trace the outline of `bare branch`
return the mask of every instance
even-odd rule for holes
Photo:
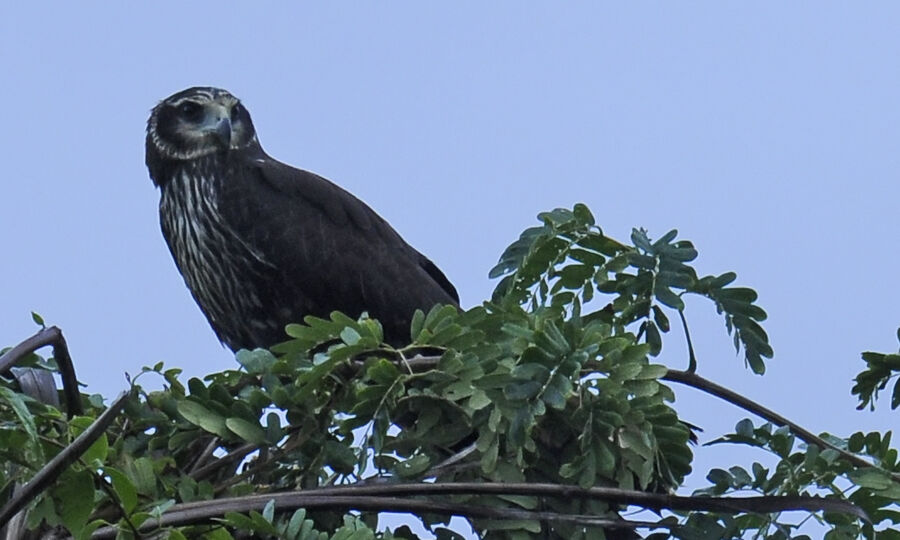
[[[41,330],[14,347],[0,357],[0,373],[4,373],[18,362],[41,347],[52,345],[54,358],[59,368],[63,384],[63,390],[66,400],[68,417],[83,414],[80,394],[73,364],[68,349],[66,341],[60,329],[54,325]]]
[[[815,435],[798,424],[759,404],[729,389],[693,373],[669,369],[662,379],[687,385],[717,397],[759,416],[764,419],[780,427],[785,425],[799,438],[807,443],[834,450],[851,463],[860,467],[876,467],[875,465],[856,455],[836,446],[829,442]],[[880,469],[891,476],[895,481],[900,481],[900,474]]]
[[[211,436],[207,444],[202,452],[195,460],[188,472],[190,474],[194,474],[203,467],[203,465],[213,454],[216,449],[222,443],[218,436]]]
[[[203,466],[191,471],[188,475],[195,480],[199,480],[204,479],[220,469],[229,465],[236,464],[249,454],[260,449],[260,445],[252,443],[247,443],[231,451],[225,455]],[[212,442],[218,442],[218,438],[214,438]],[[216,450],[214,446],[212,450]]]

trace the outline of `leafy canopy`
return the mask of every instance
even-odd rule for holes
[[[247,536],[295,539],[417,538],[410,528],[376,532],[378,510],[407,511],[441,539],[461,537],[446,526],[450,515],[463,515],[482,539],[619,537],[635,526],[661,530],[658,537],[729,538],[752,532],[763,538],[789,538],[797,528],[779,510],[800,509],[829,528],[829,538],[873,538],[879,522],[900,523],[900,466],[888,432],[817,438],[791,425],[744,421],[709,444],[746,444],[778,460],[774,469],[756,463],[708,472],[709,485],[677,507],[660,503],[666,494],[677,492],[693,467],[692,429],[679,418],[670,381],[701,384],[685,315],[685,295],[696,295],[712,302],[751,372],[762,375],[774,352],[760,323],[767,317],[752,289],[734,286],[734,272],[700,277],[691,264],[699,254],[673,230],[654,241],[644,230],[634,230],[628,245],[605,236],[584,204],[539,214],[540,225],[526,230],[506,249],[489,275],[500,280],[490,300],[463,312],[446,305],[413,316],[409,347],[395,348],[383,343],[381,325],[364,315],[358,321],[336,311],[327,319],[310,317],[285,329],[290,340],[269,350],[241,351],[235,356],[241,367],[183,381],[180,370],[160,363],[133,377],[123,411],[52,484],[27,502],[25,528],[37,534],[61,526],[76,538],[150,537],[227,539]],[[0,378],[0,495],[4,501],[93,425],[106,408],[100,396],[80,395],[84,413],[70,418],[31,389],[26,377],[58,369],[55,360],[27,354],[18,362],[19,370]],[[895,354],[864,353],[869,368],[853,387],[865,407],[900,369]],[[685,371],[678,371],[657,361],[676,315],[690,351]],[[618,513],[629,504],[656,510],[647,521],[622,525]],[[753,503],[711,502],[710,497],[751,492],[764,496]],[[164,389],[148,390],[141,385],[149,377],[159,377]],[[900,404],[900,384],[894,383],[892,408]],[[878,538],[900,538],[896,528]],[[823,503],[802,497],[823,494]]]

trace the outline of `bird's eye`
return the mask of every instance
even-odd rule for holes
[[[187,101],[179,105],[178,109],[181,115],[186,118],[190,120],[199,120],[202,115],[203,107],[195,102]]]

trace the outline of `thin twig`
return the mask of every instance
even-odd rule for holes
[[[202,452],[195,460],[188,472],[190,474],[194,474],[201,469],[202,465],[213,453],[221,442],[218,436],[211,436],[210,440]]]
[[[717,397],[759,416],[764,419],[780,427],[785,426],[791,429],[792,433],[805,442],[834,450],[850,462],[859,467],[876,467],[875,465],[858,456],[839,447],[815,435],[801,426],[773,411],[729,389],[693,373],[670,369],[662,379],[687,385]],[[879,468],[890,475],[895,481],[900,481],[900,473],[892,473]]]
[[[142,536],[128,515],[118,495],[103,476],[95,471],[91,471],[92,475],[110,499],[119,512],[120,515],[125,521],[135,538],[140,539]],[[87,470],[91,470],[86,465],[82,461],[82,465],[85,465]]]
[[[689,357],[689,365],[687,371],[689,373],[695,373],[697,366],[697,362],[691,336],[689,330],[687,321],[682,308],[678,312],[682,325],[688,349]]]
[[[12,348],[0,357],[0,373],[4,373],[18,362],[41,347],[52,345],[54,358],[62,378],[64,395],[66,399],[68,417],[83,414],[83,410],[76,376],[65,338],[59,328],[54,325],[41,330]]]
[[[0,528],[19,511],[35,498],[61,475],[67,467],[77,460],[107,429],[124,407],[126,401],[129,394],[123,391],[108,409],[71,443],[45,465],[28,483],[21,487],[0,510]]]
[[[198,481],[207,477],[223,467],[239,462],[250,453],[260,449],[259,444],[247,443],[231,451],[225,455],[206,465],[190,472],[188,476]]]
[[[208,477],[221,468],[239,461],[254,451],[263,449],[263,446],[251,443],[248,443],[233,450],[227,454],[204,466],[190,472],[188,476],[197,481],[204,479]],[[309,437],[309,430],[301,430],[298,425],[286,430],[285,435],[292,437],[295,433],[297,436],[289,439],[284,445],[266,459],[264,463],[267,464],[277,459],[303,442]],[[228,482],[239,477],[243,477],[243,475],[232,476],[226,483],[226,487],[233,484]],[[256,473],[256,466],[252,472]]]

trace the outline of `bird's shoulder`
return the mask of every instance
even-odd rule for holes
[[[334,226],[345,227],[378,234],[388,240],[395,242],[402,240],[384,219],[361,200],[331,181],[315,173],[290,166],[262,153],[244,157],[246,170],[249,174],[250,185],[245,184],[245,188],[257,190],[259,196],[266,196],[281,203],[275,206],[290,205],[293,211],[288,213],[303,212],[325,219]]]
[[[241,229],[247,234],[246,241],[275,258],[297,259],[292,263],[307,266],[319,262],[333,265],[352,264],[353,268],[332,268],[337,272],[356,272],[367,266],[381,269],[403,267],[423,272],[454,302],[459,302],[457,291],[437,266],[405,241],[391,225],[365,203],[336,184],[317,174],[285,164],[261,152],[239,156],[239,163],[231,164],[235,171],[244,171],[229,179],[227,191],[231,191],[227,207],[240,216]],[[408,266],[401,265],[400,260],[406,260]]]

